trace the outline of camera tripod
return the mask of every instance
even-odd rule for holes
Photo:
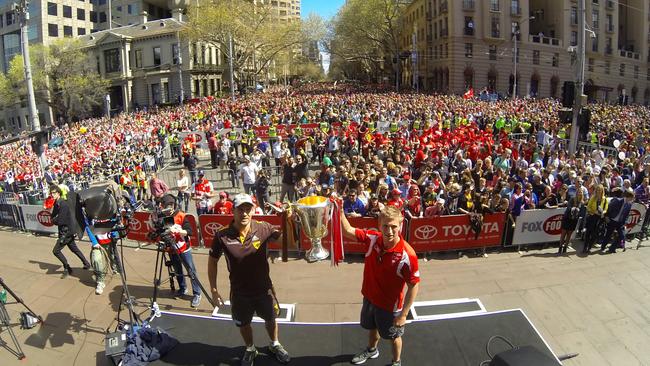
[[[174,244],[168,245],[163,241],[158,241],[157,249],[156,268],[155,266],[153,285],[154,283],[154,290],[151,305],[152,309],[158,308],[157,299],[160,285],[163,283],[162,276],[163,266],[167,267],[168,276],[170,277],[163,282],[169,282],[171,290],[175,292],[174,277],[178,275],[173,268],[172,261],[172,256],[176,256],[187,273],[182,276],[190,278],[190,286],[195,280],[201,291],[209,303],[214,307],[215,305],[211,297],[201,283],[192,269],[184,258],[178,251]],[[168,252],[167,248],[171,248],[171,252]]]
[[[120,275],[120,278],[122,282],[122,292],[120,298],[116,320],[117,321],[116,330],[120,329],[121,325],[123,329],[127,330],[124,323],[121,319],[122,304],[126,304],[129,315],[129,323],[132,327],[137,326],[141,326],[143,323],[138,314],[134,309],[135,299],[131,296],[128,288],[126,275],[123,263],[122,251],[118,255],[117,246],[117,241],[113,240],[110,244],[115,260],[115,264]],[[120,248],[123,249],[122,244],[122,240],[120,237]]]
[[[11,327],[12,327],[9,316],[4,303],[0,301],[0,332],[4,326],[8,332],[17,350],[17,352],[4,346],[21,361],[26,357]],[[8,292],[16,301],[24,306],[28,311],[27,315],[21,314],[21,328],[30,328],[26,318],[28,315],[37,319],[39,323],[43,323],[42,317],[37,315],[25,304],[23,300],[12,291],[6,284],[0,276],[0,286]]]

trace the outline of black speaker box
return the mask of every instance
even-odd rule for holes
[[[500,354],[495,355],[489,366],[559,366],[558,362],[531,346],[523,346],[499,353]]]

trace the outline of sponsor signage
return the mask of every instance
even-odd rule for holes
[[[23,214],[25,225],[25,229],[30,231],[50,233],[55,233],[58,231],[58,227],[52,223],[51,212],[38,205],[22,205],[21,207]]]
[[[193,141],[196,145],[197,148],[206,149],[208,148],[207,144],[207,140],[205,137],[205,133],[198,131],[200,132],[183,132],[179,133],[179,139],[180,141],[184,141],[188,140]]]
[[[131,240],[142,242],[153,242],[148,238],[148,234],[154,230],[154,226],[152,220],[152,213],[150,212],[137,211],[129,221],[128,233],[127,238]],[[190,224],[193,235],[190,236],[190,243],[192,247],[198,247],[200,242],[197,228],[196,219],[192,214],[187,214],[186,217]]]
[[[552,242],[559,241],[561,232],[562,218],[566,208],[559,208],[557,209],[529,210],[523,211],[517,219],[512,245],[520,245],[538,243]]]
[[[203,215],[199,216],[199,222],[204,245],[205,247],[210,248],[212,245],[214,237],[218,231],[228,226],[233,221],[233,215],[212,215]],[[258,221],[267,222],[280,232],[281,230],[281,217],[274,215],[256,215],[253,219]],[[268,248],[272,250],[280,250],[282,245],[281,241],[274,241],[269,243]]]
[[[646,213],[646,207],[643,205],[638,203],[634,203],[631,209],[630,213],[626,222],[625,228],[626,234],[633,234],[641,232],[642,227],[643,223]]]
[[[443,216],[431,218],[416,218],[411,220],[408,241],[416,252],[442,251],[453,250],[467,249],[496,246],[500,246],[503,233],[505,220],[505,214],[498,213],[485,215],[481,232],[477,238],[471,227],[469,215],[463,215]]]

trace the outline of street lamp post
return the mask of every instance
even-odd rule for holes
[[[514,72],[513,93],[512,98],[516,100],[517,94],[518,80],[517,76],[518,62],[518,37],[521,33],[520,27],[519,29],[520,24],[513,22],[511,26],[513,36],[514,48]],[[535,16],[532,16],[528,18],[523,22],[527,22],[531,20],[535,20]]]
[[[586,31],[585,6],[585,0],[578,0],[578,27],[580,31],[578,33],[578,46],[576,63],[578,80],[577,81],[576,96],[574,99],[574,103],[572,123],[569,144],[569,154],[576,154],[579,136],[578,120],[582,105],[582,98],[584,86],[584,72],[585,50],[585,35]]]
[[[26,0],[21,0],[20,3],[14,3],[12,7],[19,20],[21,31],[21,44],[24,67],[25,80],[27,85],[27,89],[28,109],[32,127],[35,132],[41,131],[40,121],[36,104],[33,84],[29,48],[29,34],[28,30],[29,12],[28,7],[30,3]],[[40,146],[42,142],[42,137],[39,133],[36,137],[39,148],[35,152],[38,156],[40,168],[42,173],[47,165],[47,161]]]

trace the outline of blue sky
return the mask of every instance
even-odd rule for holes
[[[322,17],[327,20],[334,16],[338,10],[345,2],[345,0],[301,0],[301,16],[306,17],[313,12],[318,14]]]

